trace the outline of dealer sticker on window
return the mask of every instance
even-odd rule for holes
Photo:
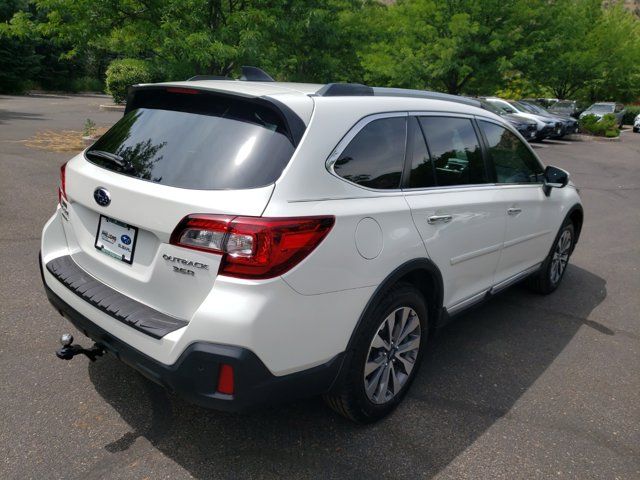
[[[138,229],[117,220],[101,215],[98,224],[98,229],[95,243],[95,247],[102,252],[112,257],[120,260],[128,264],[132,263],[134,254]]]

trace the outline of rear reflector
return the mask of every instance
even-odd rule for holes
[[[171,235],[170,244],[223,255],[218,274],[241,278],[260,279],[271,278],[282,274],[294,267],[315,249],[326,236],[334,225],[335,220],[333,216],[300,217],[292,218],[234,217],[220,215],[189,215],[182,220]]]
[[[234,392],[234,371],[232,366],[227,364],[220,364],[217,389],[216,390],[220,393],[232,395]]]

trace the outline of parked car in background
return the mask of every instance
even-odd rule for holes
[[[533,113],[517,102],[512,100],[507,100],[496,97],[483,97],[483,99],[511,114],[516,114],[522,117],[527,118],[536,122],[538,130],[536,138],[537,141],[554,136],[558,136],[562,134],[563,130],[563,124],[558,120],[545,116]]]
[[[587,115],[593,115],[600,119],[606,114],[613,114],[616,118],[618,124],[621,128],[623,124],[623,118],[625,113],[625,109],[624,105],[618,103],[610,102],[599,102],[593,104],[582,113],[579,118],[583,118]]]
[[[561,100],[547,108],[549,112],[555,114],[569,116],[576,118],[578,118],[580,114],[583,110],[579,106],[577,101],[569,100]]]
[[[551,98],[539,97],[537,98],[527,98],[524,100],[529,101],[538,104],[546,108],[547,108],[552,105],[559,101],[557,98]]]
[[[639,114],[635,117],[633,127],[633,132],[638,133],[640,133],[640,114]]]
[[[551,117],[557,119],[562,122],[563,126],[563,133],[559,137],[569,134],[576,133],[578,132],[578,121],[574,118],[568,115],[553,114],[549,111],[538,104],[534,102],[526,101],[522,100],[520,103],[534,113]]]
[[[535,121],[519,115],[508,113],[503,109],[483,99],[476,99],[481,103],[482,108],[500,116],[507,121],[528,141],[535,140],[538,134],[538,129]]]

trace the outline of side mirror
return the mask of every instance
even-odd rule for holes
[[[552,188],[562,188],[566,186],[569,182],[569,173],[559,168],[552,166],[547,166],[544,172],[543,177],[543,190],[546,196],[549,196]]]

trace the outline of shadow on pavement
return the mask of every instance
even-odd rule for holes
[[[523,287],[514,287],[483,305],[461,316],[438,334],[431,343],[420,372],[406,400],[393,415],[373,426],[356,426],[335,415],[316,398],[276,408],[240,415],[204,410],[177,399],[111,357],[89,364],[89,375],[97,391],[131,427],[131,432],[104,447],[109,452],[124,455],[139,437],[144,437],[158,450],[197,478],[252,478],[290,475],[294,478],[341,477],[431,477],[444,468],[507,412],[558,356],[581,327],[592,328],[604,335],[614,335],[608,328],[585,318],[607,297],[604,279],[571,264],[560,288],[552,296],[543,297],[531,293]],[[139,454],[131,448],[132,458]]]
[[[22,112],[18,112],[0,109],[0,124],[2,124],[16,120],[25,120],[29,121],[36,120],[49,120],[49,119],[40,114],[34,113]]]

